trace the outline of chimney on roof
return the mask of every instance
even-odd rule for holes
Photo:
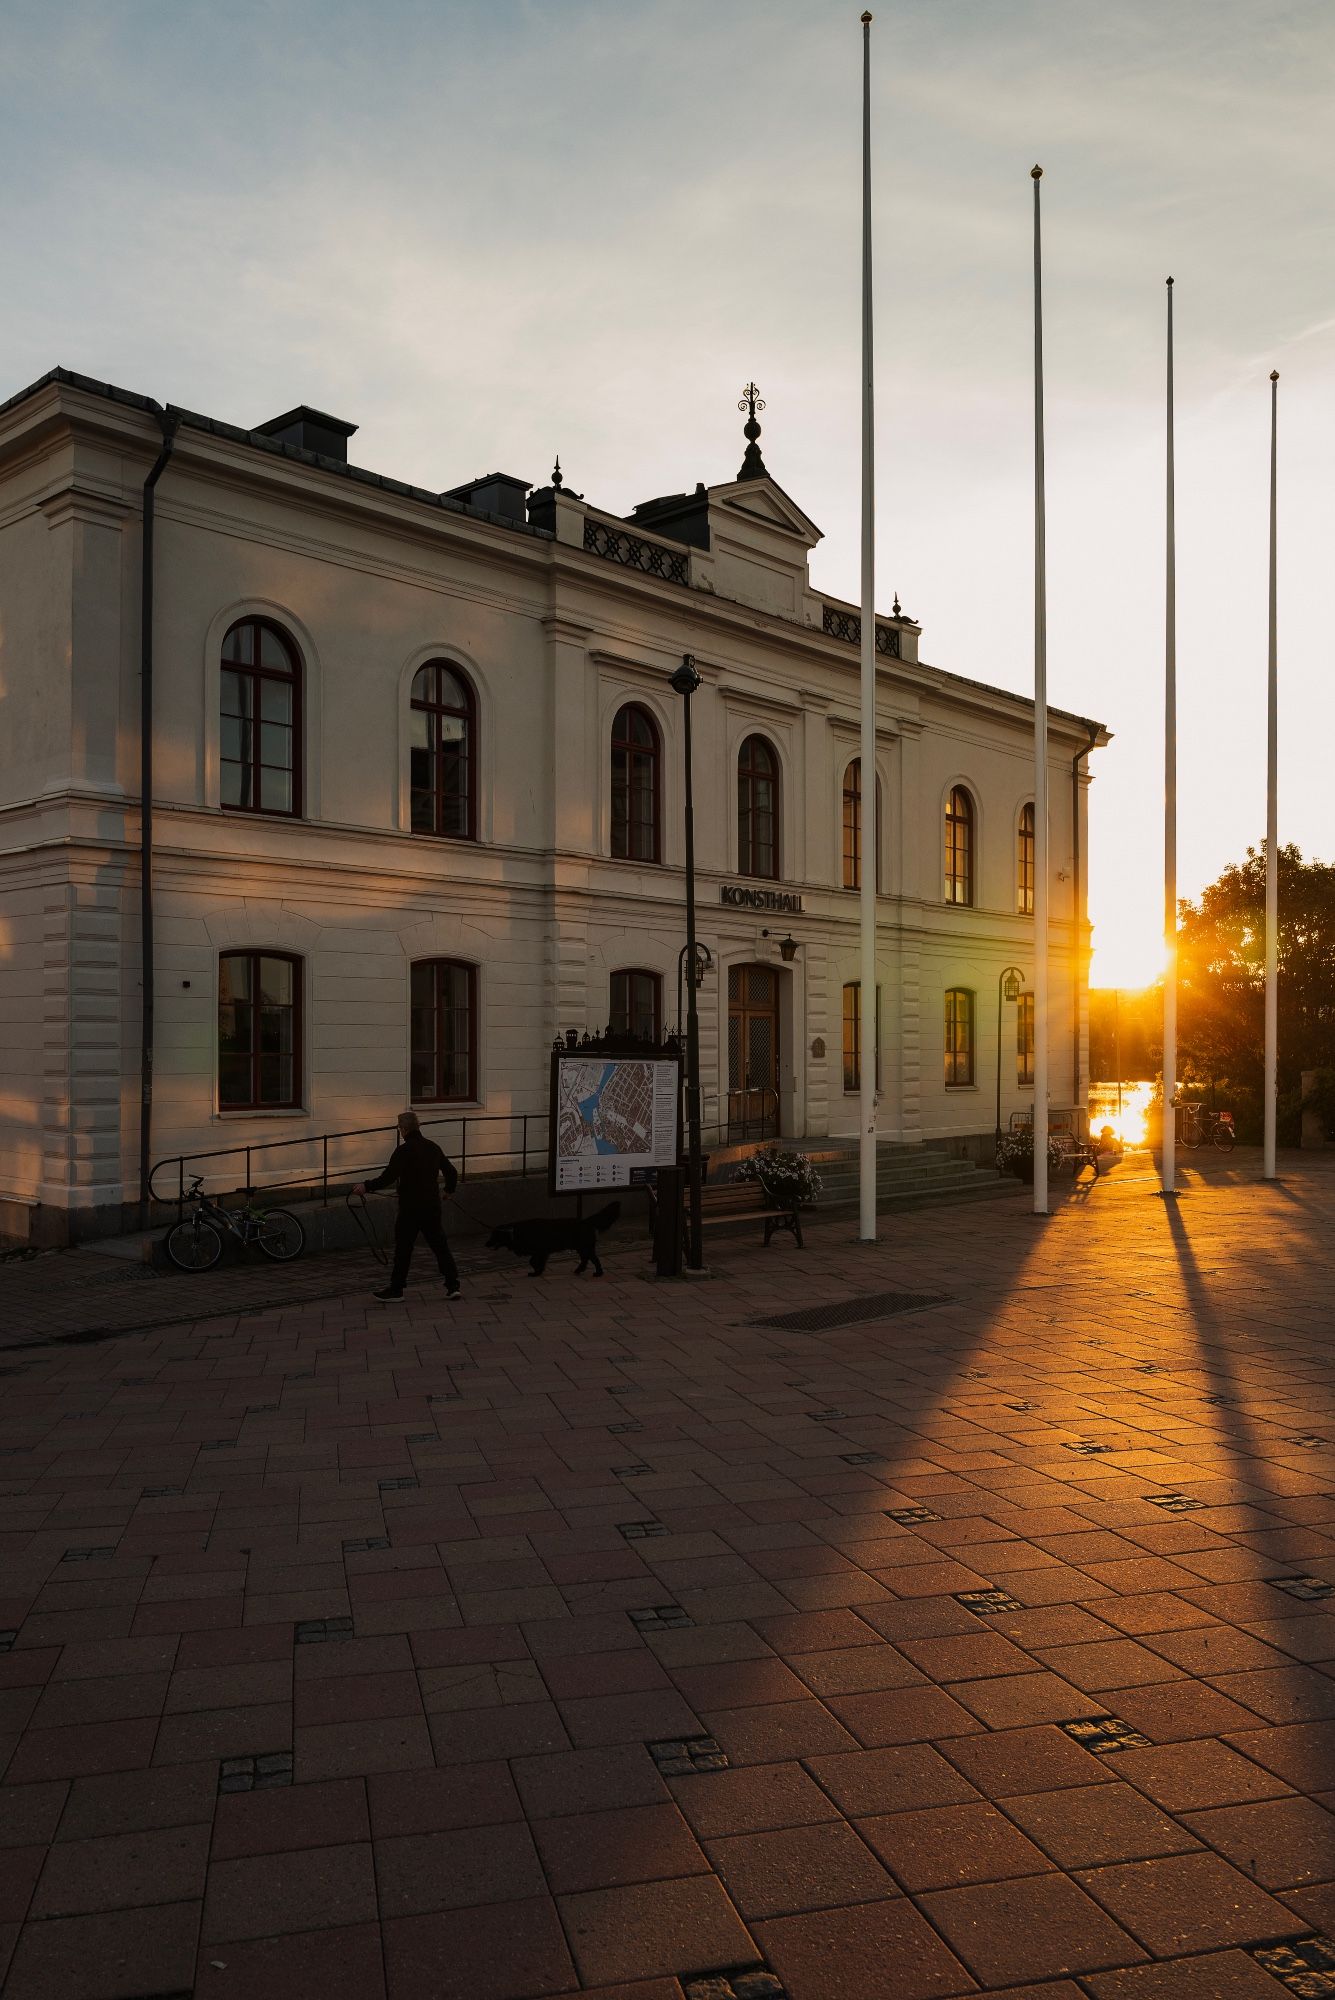
[[[344,464],[348,461],[348,440],[359,427],[303,404],[274,419],[255,427],[257,434],[267,436],[282,444],[290,444]]]
[[[443,497],[457,500],[466,506],[520,524],[527,522],[525,498],[532,483],[497,471],[446,491]]]

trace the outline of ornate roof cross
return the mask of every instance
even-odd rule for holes
[[[743,463],[737,476],[739,480],[768,477],[757,441],[761,434],[761,428],[756,415],[757,411],[765,409],[765,402],[760,396],[756,385],[752,380],[745,387],[738,405],[738,410],[747,412],[747,421],[743,427],[744,435],[748,441]]]

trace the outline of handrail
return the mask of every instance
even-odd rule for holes
[[[397,1144],[397,1127],[393,1123],[265,1141],[256,1141],[184,1155],[166,1156],[153,1164],[147,1180],[150,1199],[180,1205],[184,1202],[186,1168],[197,1168],[201,1162],[244,1159],[244,1192],[248,1200],[255,1194],[254,1157],[300,1147],[319,1148],[319,1168],[275,1183],[286,1188],[319,1187],[323,1203],[329,1200],[331,1144],[374,1137]],[[530,1157],[539,1163],[546,1159],[547,1134],[530,1136],[530,1126],[547,1126],[549,1114],[545,1111],[528,1113],[450,1114],[419,1120],[423,1130],[452,1125],[459,1127],[460,1137],[455,1160],[461,1179],[466,1178],[469,1165],[492,1159],[519,1159],[522,1173],[527,1175]],[[518,1140],[493,1147],[469,1145],[469,1126],[496,1125],[519,1128]],[[335,1182],[360,1179],[365,1169],[344,1167],[335,1162]],[[169,1193],[156,1189],[156,1177],[172,1169],[178,1186]]]

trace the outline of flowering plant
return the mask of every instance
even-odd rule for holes
[[[996,1164],[999,1172],[1026,1180],[1032,1180],[1034,1151],[1033,1131],[1031,1125],[1003,1133],[996,1146]],[[1056,1171],[1062,1163],[1063,1157],[1061,1150],[1050,1137],[1048,1143],[1048,1160],[1050,1173]]]
[[[739,1181],[758,1181],[773,1199],[813,1203],[822,1190],[822,1181],[809,1157],[800,1153],[771,1146],[742,1160],[734,1177]]]

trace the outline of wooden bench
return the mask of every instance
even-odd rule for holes
[[[1050,1114],[1048,1133],[1049,1165],[1058,1169],[1069,1167],[1076,1178],[1086,1164],[1092,1166],[1096,1177],[1101,1172],[1103,1156],[1092,1140],[1079,1138],[1072,1128],[1069,1113]],[[1009,1128],[1012,1132],[1032,1131],[1032,1114],[1025,1112],[1011,1113]]]
[[[775,1230],[785,1230],[793,1235],[799,1248],[804,1248],[800,1216],[800,1200],[774,1202],[760,1182],[733,1180],[708,1183],[701,1189],[701,1225],[704,1229],[742,1222],[764,1221],[764,1246],[768,1247]],[[657,1191],[651,1187],[649,1191],[651,1228],[657,1215]],[[689,1189],[683,1183],[683,1209],[689,1218]]]

